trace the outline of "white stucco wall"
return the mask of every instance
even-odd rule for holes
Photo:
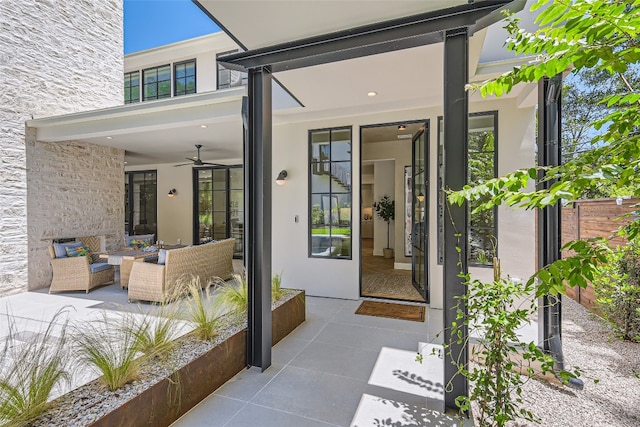
[[[437,219],[436,215],[437,173],[437,117],[443,114],[440,108],[398,111],[381,114],[274,125],[273,133],[273,171],[286,169],[289,174],[286,186],[278,187],[273,182],[273,271],[283,271],[283,285],[304,289],[309,295],[326,296],[355,299],[359,297],[359,271],[360,255],[358,251],[359,229],[358,225],[360,198],[357,190],[360,186],[360,153],[359,126],[372,124],[425,119],[430,122],[429,265],[429,279],[431,291],[431,307],[442,308],[442,267],[437,265]],[[351,260],[308,258],[308,130],[353,125],[353,220],[353,251]],[[518,108],[515,100],[488,100],[470,105],[470,112],[498,111],[498,150],[499,174],[534,164],[535,124],[533,107]],[[500,207],[498,217],[499,255],[502,261],[503,272],[514,277],[526,277],[534,271],[535,253],[534,213]],[[396,204],[401,200],[403,164],[396,164]],[[491,268],[470,268],[472,276],[487,280],[491,278]],[[402,236],[402,224],[396,224],[394,237]]]
[[[0,211],[0,296],[23,291],[28,288],[27,162],[25,148],[25,121],[29,119],[71,113],[122,104],[123,36],[122,1],[108,0],[97,2],[86,0],[64,1],[0,1],[0,149],[2,156],[0,167],[0,197],[3,201]]]
[[[196,59],[196,88],[197,94],[217,90],[217,55],[226,52],[238,49],[237,45],[223,31],[213,34],[207,35],[192,39],[142,51],[126,55],[124,59],[124,72],[141,71],[140,76],[142,85],[142,70],[148,68]],[[173,78],[172,80],[172,91],[173,95]]]
[[[193,244],[193,197],[192,166],[175,167],[171,164],[151,164],[134,167],[126,167],[124,171],[148,171],[155,170],[157,174],[157,240],[161,240],[168,244],[175,244],[179,238],[182,244]],[[175,188],[177,192],[176,197],[168,198],[168,191]]]
[[[374,202],[380,201],[383,196],[388,196],[395,201],[396,213],[394,218],[398,218],[397,212],[398,206],[397,197],[395,193],[395,166],[397,162],[394,160],[379,160],[374,163],[374,175],[373,198]],[[389,235],[389,248],[395,249],[395,226],[398,221],[394,220],[390,222],[388,227],[387,223],[376,214],[374,209],[373,217],[374,239],[373,256],[383,256],[383,248],[387,248],[387,231]],[[357,222],[355,222],[354,226],[357,226]]]

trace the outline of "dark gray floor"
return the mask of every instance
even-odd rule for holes
[[[255,368],[241,372],[175,423],[175,427],[212,426],[365,426],[396,425],[400,426],[443,425],[458,425],[455,420],[424,409],[442,400],[442,364],[437,360],[420,365],[414,358],[421,343],[436,342],[435,335],[441,331],[441,311],[427,309],[427,320],[422,323],[358,315],[354,314],[361,301],[307,297],[307,320],[273,349],[273,365],[263,373]]]

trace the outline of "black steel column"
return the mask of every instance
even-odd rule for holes
[[[545,77],[538,82],[538,166],[558,166],[561,162],[561,143],[560,138],[562,75],[551,78]],[[538,270],[561,258],[561,212],[559,203],[552,206],[548,206],[538,211]],[[545,296],[539,300],[539,346],[546,352],[551,353],[559,364],[562,365],[561,332],[561,297]],[[537,186],[538,190],[549,189],[555,181],[540,182],[545,175],[539,171]]]
[[[267,68],[249,69],[248,78],[248,92],[249,96],[247,118],[248,129],[244,152],[245,216],[244,232],[245,238],[245,264],[247,271],[249,297],[248,320],[248,334],[247,365],[261,367],[263,371],[271,365],[272,331],[271,294],[271,205],[272,167],[272,77]]]
[[[468,382],[464,376],[455,374],[459,371],[453,362],[468,364],[467,329],[464,325],[460,326],[462,331],[461,343],[458,345],[458,336],[452,336],[450,327],[453,322],[461,323],[457,318],[457,306],[461,303],[460,309],[466,313],[466,307],[458,298],[466,293],[466,287],[459,273],[467,274],[467,203],[462,206],[448,206],[444,222],[444,342],[450,345],[450,353],[445,351],[444,366],[444,383],[451,386],[445,388],[445,409],[457,409],[455,402],[456,396],[468,396]],[[466,28],[447,31],[444,44],[444,142],[443,146],[444,158],[444,188],[454,190],[462,189],[467,183],[468,133],[468,96],[464,86],[468,83],[468,33]],[[461,249],[459,253],[457,247]]]

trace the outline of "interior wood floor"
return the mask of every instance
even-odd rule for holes
[[[394,269],[394,259],[387,259],[381,256],[373,256],[373,239],[362,239],[362,240],[362,296],[402,300],[418,302],[424,302],[424,299],[411,283],[411,270],[400,270]]]

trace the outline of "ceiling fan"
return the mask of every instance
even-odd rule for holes
[[[200,158],[200,150],[203,146],[200,144],[196,144],[195,146],[197,149],[197,158],[185,158],[188,160],[192,162],[193,163],[188,163],[175,165],[175,167],[190,165],[195,166],[211,165],[216,166],[225,166],[225,165],[214,163],[207,162],[203,162]]]

